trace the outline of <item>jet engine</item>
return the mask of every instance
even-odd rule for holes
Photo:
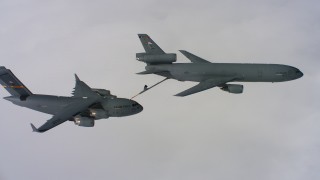
[[[75,116],[77,117],[74,117],[74,123],[79,126],[86,127],[93,127],[94,125],[94,119],[92,118],[79,116]]]
[[[108,113],[104,110],[102,109],[90,109],[90,116],[95,118],[96,120],[99,119],[105,119],[109,117]]]
[[[157,54],[138,53],[137,53],[136,54],[136,59],[143,62],[153,64],[163,64],[172,63],[176,61],[176,55],[175,53]]]
[[[230,93],[239,94],[243,92],[243,85],[233,84],[226,84],[225,86],[221,87],[221,90],[226,91]]]

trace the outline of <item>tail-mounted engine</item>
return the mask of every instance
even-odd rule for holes
[[[226,84],[225,86],[221,87],[221,90],[226,91],[230,93],[238,94],[243,93],[243,85],[233,84]]]
[[[151,64],[170,64],[176,61],[176,55],[175,53],[157,54],[140,53],[136,53],[136,58],[139,62],[140,61]]]
[[[94,119],[89,117],[76,116],[75,118],[74,116],[74,123],[79,126],[86,127],[93,127],[94,125]]]

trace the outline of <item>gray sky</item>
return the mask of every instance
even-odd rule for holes
[[[154,75],[144,76],[134,75],[144,69],[144,64],[135,60],[135,53],[144,51],[137,37],[137,33],[147,33],[167,52],[177,52],[179,62],[188,62],[177,50],[184,49],[213,62],[243,62],[288,64],[299,68],[304,74],[303,78],[293,81],[281,83],[244,83],[244,94],[236,95],[224,92],[216,88],[184,98],[174,97],[173,95],[194,85],[194,83],[170,80],[143,95],[135,99],[144,106],[144,111],[137,115],[121,118],[114,118],[98,121],[94,128],[83,128],[67,122],[44,134],[31,133],[30,121],[38,127],[51,116],[16,106],[5,100],[0,100],[1,115],[0,128],[0,180],[33,179],[75,179],[79,180],[94,179],[137,179],[174,180],[179,179],[192,180],[196,179],[209,180],[215,179],[230,180],[238,179],[255,180],[293,180],[320,179],[320,111],[320,73],[319,69],[320,45],[320,2],[316,0],[297,1],[283,0],[245,0],[171,1],[167,0],[107,1],[63,0],[49,1],[31,0],[33,1],[1,0],[0,5],[0,64],[10,68],[16,75],[33,93],[62,95],[69,96],[75,83],[73,73],[77,73],[82,80],[92,87],[109,89],[116,96],[129,98],[141,90],[144,84],[150,85],[163,79]],[[9,96],[3,88],[0,92],[0,97]]]

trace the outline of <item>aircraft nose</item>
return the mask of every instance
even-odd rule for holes
[[[304,75],[301,71],[297,69],[296,72],[296,76],[297,74],[298,78],[300,78]]]
[[[132,100],[132,108],[134,109],[132,109],[135,113],[139,113],[143,110],[143,106],[135,101]]]
[[[143,110],[143,106],[138,103],[138,108],[137,108],[139,111],[140,112],[144,111]]]
[[[300,70],[300,77],[302,77],[304,75]]]

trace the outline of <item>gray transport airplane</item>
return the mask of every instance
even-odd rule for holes
[[[109,90],[101,89],[95,89],[91,88],[76,76],[75,74],[76,82],[72,97],[68,97],[47,95],[34,94],[26,87],[23,84],[11,71],[0,65],[0,84],[12,95],[4,98],[4,99],[10,101],[14,104],[34,110],[53,115],[53,117],[40,127],[38,128],[31,124],[33,131],[42,133],[58,125],[67,121],[73,121],[76,125],[86,127],[93,127],[96,120],[112,117],[118,117],[134,115],[142,111],[143,107],[138,103],[132,100],[123,98],[118,98],[111,94]]]
[[[292,66],[277,64],[264,64],[216,63],[212,63],[184,50],[179,51],[188,58],[192,63],[174,63],[176,60],[176,53],[166,53],[146,34],[137,34],[145,50],[145,53],[136,53],[136,59],[147,64],[145,68],[147,70],[136,74],[154,74],[163,76],[169,79],[175,79],[181,81],[192,81],[200,83],[186,90],[175,95],[176,96],[185,96],[200,92],[215,87],[220,87],[221,90],[231,93],[239,94],[243,92],[243,85],[237,84],[228,84],[231,82],[283,82],[297,79],[303,76],[303,73],[298,69]]]

